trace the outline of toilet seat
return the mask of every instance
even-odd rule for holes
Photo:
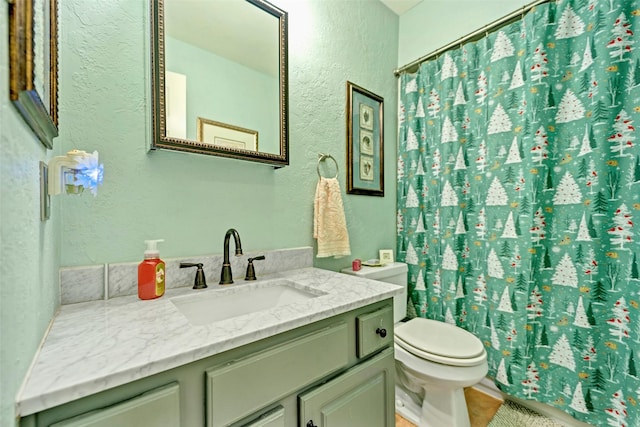
[[[394,339],[395,343],[417,357],[430,361],[451,366],[474,366],[484,362],[486,358],[486,352],[482,343],[477,337],[465,330],[456,326],[434,320],[421,318],[415,318],[396,327],[394,333]]]

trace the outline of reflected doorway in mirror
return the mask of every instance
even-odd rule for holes
[[[187,139],[187,130],[186,75],[174,72],[166,71],[166,102],[167,124],[167,136],[174,138]]]

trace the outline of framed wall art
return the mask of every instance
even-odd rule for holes
[[[199,117],[197,119],[197,140],[204,143],[218,146],[222,146],[235,149],[245,150],[258,151],[258,132],[256,131]]]
[[[365,195],[384,196],[384,172],[383,127],[384,112],[383,107],[383,98],[347,80],[347,193]]]
[[[9,79],[10,99],[37,137],[46,148],[53,149],[53,139],[58,136],[58,89],[58,59],[57,0],[11,0],[9,4]]]

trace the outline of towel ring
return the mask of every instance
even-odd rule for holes
[[[333,160],[334,163],[336,168],[336,173],[334,177],[332,178],[337,178],[339,173],[339,169],[338,164],[334,157],[330,155],[320,153],[317,165],[317,172],[319,177],[321,178],[322,176],[320,172],[320,163],[326,159],[328,158],[332,160]]]

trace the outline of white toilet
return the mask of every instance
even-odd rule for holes
[[[479,339],[464,329],[442,322],[420,318],[416,318],[404,323],[400,322],[406,315],[407,287],[407,265],[403,263],[393,263],[380,267],[364,267],[356,272],[349,268],[341,270],[345,273],[403,286],[404,292],[394,298],[394,320],[396,372],[396,412],[420,427],[469,427],[470,425],[463,388],[476,384],[486,376],[488,368],[484,346]]]

